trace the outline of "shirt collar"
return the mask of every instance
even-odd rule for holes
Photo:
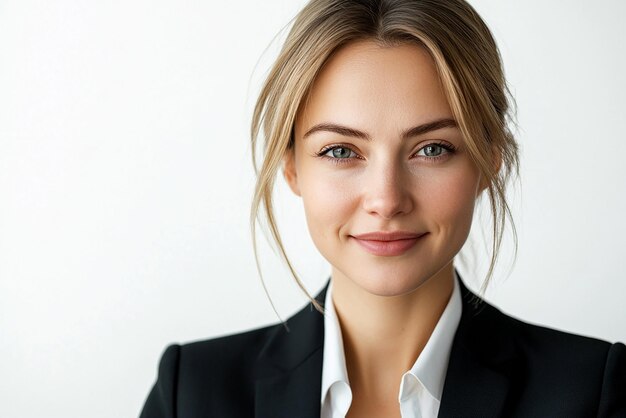
[[[454,285],[452,294],[446,306],[430,337],[421,353],[416,360],[410,371],[425,387],[432,396],[439,401],[441,400],[446,373],[451,349],[454,337],[461,317],[462,309],[462,302],[460,288],[456,271],[454,271]]]
[[[440,401],[442,394],[452,342],[460,320],[462,311],[462,303],[458,275],[454,269],[454,283],[452,295],[424,348],[409,372],[419,380],[433,397]],[[349,383],[347,371],[341,330],[332,299],[332,279],[331,279],[325,296],[324,335],[321,404],[325,405],[330,387],[337,384],[341,386],[342,390],[349,389]]]
[[[332,299],[332,280],[331,278],[326,293],[324,307],[325,311],[324,318],[324,337],[322,379],[322,397],[321,401],[324,406],[330,387],[338,382],[346,384],[340,386],[349,386],[348,376],[345,361],[345,357],[341,330]]]

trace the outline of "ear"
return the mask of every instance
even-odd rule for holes
[[[283,175],[290,188],[295,195],[301,196],[300,190],[298,184],[297,174],[295,164],[295,150],[292,148],[287,150],[283,159]]]
[[[497,175],[501,167],[502,161],[502,156],[500,151],[497,147],[493,146],[492,149],[492,161],[494,165],[494,171]],[[489,182],[485,177],[481,176],[478,194],[480,194],[489,186]]]

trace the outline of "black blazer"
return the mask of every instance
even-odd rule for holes
[[[620,342],[614,344],[526,323],[507,315],[484,301],[476,306],[477,297],[460,281],[463,304],[461,320],[454,338],[438,416],[451,418],[474,417],[478,418],[497,417],[626,417],[626,346]],[[289,333],[281,323],[241,333],[187,344],[169,346],[161,357],[157,380],[145,403],[141,418],[249,418],[320,418],[320,408],[324,329],[323,317],[310,303],[288,320]],[[328,282],[315,299],[323,304]]]

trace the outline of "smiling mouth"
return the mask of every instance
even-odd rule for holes
[[[391,240],[369,239],[358,238],[355,236],[351,236],[357,243],[369,253],[379,256],[397,256],[406,252],[410,249],[428,233],[424,233],[410,238],[396,239]]]

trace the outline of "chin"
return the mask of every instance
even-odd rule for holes
[[[382,296],[400,296],[409,294],[426,285],[437,287],[436,280],[447,275],[440,274],[452,261],[444,258],[439,262],[434,262],[427,265],[422,262],[407,263],[399,261],[388,263],[363,263],[357,268],[353,265],[341,270],[340,275],[354,286],[362,289],[373,295]]]
[[[408,294],[419,288],[428,281],[431,276],[414,271],[413,274],[388,272],[388,270],[379,274],[365,274],[354,276],[362,278],[357,281],[353,281],[355,285],[360,287],[370,293],[379,296],[400,296]]]

